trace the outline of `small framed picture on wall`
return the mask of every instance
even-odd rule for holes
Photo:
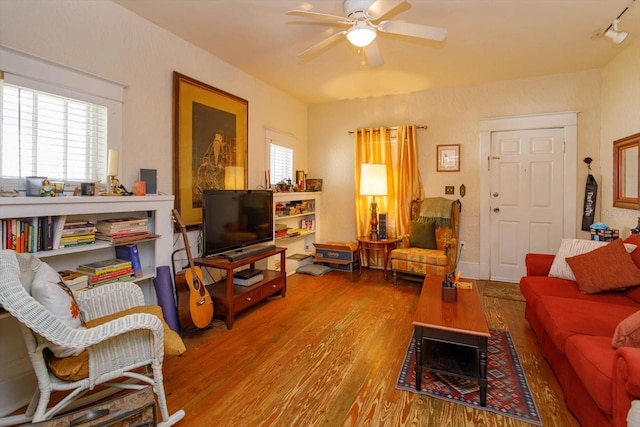
[[[459,143],[454,145],[437,145],[437,172],[449,172],[460,171],[460,147]]]

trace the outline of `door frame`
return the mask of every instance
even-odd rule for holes
[[[490,191],[491,173],[489,169],[492,132],[542,129],[553,128],[564,128],[564,172],[563,219],[562,230],[563,238],[575,238],[577,222],[577,205],[576,192],[570,190],[577,189],[577,111],[564,112],[521,116],[512,116],[482,119],[480,121],[480,259],[477,277],[487,281],[490,277]]]

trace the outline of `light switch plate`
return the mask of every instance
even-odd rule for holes
[[[445,194],[449,195],[453,195],[455,191],[454,186],[445,186]]]

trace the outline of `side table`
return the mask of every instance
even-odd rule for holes
[[[361,253],[361,261],[367,260],[367,267],[369,267],[368,262],[368,257],[369,251],[382,251],[384,259],[384,279],[388,281],[388,263],[391,250],[395,249],[397,243],[397,239],[382,239],[374,240],[367,236],[358,236],[359,250]]]

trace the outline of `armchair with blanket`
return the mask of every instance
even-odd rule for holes
[[[458,242],[461,205],[460,200],[453,200],[441,197],[411,201],[411,213],[410,234],[398,237],[400,241],[397,248],[391,251],[390,256],[394,285],[400,277],[413,278],[420,277],[420,281],[426,275],[444,275],[452,272],[455,268],[458,256]]]

